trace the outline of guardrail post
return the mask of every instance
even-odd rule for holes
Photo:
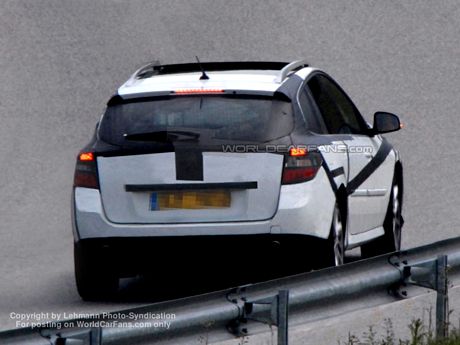
[[[289,290],[280,290],[277,299],[278,299],[277,308],[277,323],[278,331],[277,329],[278,335],[278,345],[288,345],[288,318],[289,296]]]
[[[436,291],[436,338],[441,339],[448,336],[448,329],[449,323],[448,319],[449,315],[448,300],[448,279],[447,275],[448,265],[448,255],[438,255],[437,258],[413,264],[408,264],[406,260],[401,262],[405,265],[401,267],[399,262],[393,263],[402,273],[402,285],[409,284],[425,287]],[[407,296],[407,291],[400,291],[399,295],[405,299]]]
[[[280,290],[277,295],[253,301],[248,301],[244,298],[241,299],[245,302],[244,303],[240,317],[231,321],[227,328],[232,333],[238,336],[246,336],[248,332],[246,325],[248,320],[250,320],[265,323],[271,326],[273,325],[277,326],[277,345],[288,345],[288,322],[289,300],[289,290]],[[254,307],[258,305],[269,305],[270,309],[264,308],[265,309],[256,308]]]
[[[436,289],[437,293],[436,308],[436,335],[437,339],[441,339],[448,336],[448,319],[449,315],[448,304],[448,297],[447,260],[447,255],[440,255],[437,257],[436,274]]]

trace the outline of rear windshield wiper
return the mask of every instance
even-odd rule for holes
[[[200,137],[200,133],[190,131],[168,130],[163,130],[161,131],[156,131],[139,133],[125,134],[123,135],[126,140],[131,141],[148,141],[169,142],[185,140],[196,140]]]

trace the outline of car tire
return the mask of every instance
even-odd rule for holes
[[[393,182],[391,190],[390,198],[383,226],[384,230],[384,235],[372,241],[361,246],[361,255],[363,258],[367,258],[401,250],[401,237],[403,221],[402,214],[402,185],[396,178]]]
[[[326,267],[343,265],[345,256],[345,224],[343,214],[341,209],[338,203],[336,203],[334,208],[330,232],[329,238],[326,240],[325,247],[323,254],[323,258],[324,258],[322,266]]]
[[[83,300],[91,301],[108,299],[114,295],[118,288],[118,277],[111,267],[107,256],[103,252],[99,246],[92,246],[87,243],[74,243],[74,256],[75,276],[77,288],[79,294]]]

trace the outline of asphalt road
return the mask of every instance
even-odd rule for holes
[[[88,141],[107,100],[121,83],[142,63],[157,59],[166,63],[193,61],[196,54],[204,61],[219,60],[291,60],[308,57],[312,65],[323,68],[336,78],[354,99],[358,107],[370,122],[375,111],[384,110],[399,114],[406,125],[405,130],[387,136],[400,149],[404,162],[406,183],[404,244],[406,248],[460,235],[460,187],[457,182],[459,169],[460,87],[460,3],[456,1],[330,1],[174,1],[90,1],[15,1],[1,0],[0,7],[0,330],[15,326],[8,314],[46,311],[87,312],[122,308],[134,303],[83,303],[76,292],[73,277],[70,217],[70,196],[75,156],[79,149]]]

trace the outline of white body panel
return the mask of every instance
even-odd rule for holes
[[[348,233],[347,240],[347,249],[352,249],[364,243],[366,243],[374,239],[383,235],[384,235],[384,230],[383,226],[378,226],[380,227],[356,234],[354,234]]]
[[[78,239],[113,237],[135,237],[215,235],[226,235],[277,234],[301,234],[324,238],[328,238],[335,198],[324,169],[320,169],[315,179],[311,181],[294,185],[281,186],[279,201],[275,215],[270,219],[261,221],[239,222],[164,224],[117,224],[108,220],[103,209],[99,190],[84,188],[75,188],[74,199],[75,234]]]
[[[336,140],[332,141],[330,145],[323,145],[319,147],[319,149],[331,172],[337,169],[343,168],[343,174],[338,174],[334,177],[334,181],[337,187],[340,187],[341,185],[346,186],[347,184],[349,172],[348,156],[346,146],[342,140]]]

